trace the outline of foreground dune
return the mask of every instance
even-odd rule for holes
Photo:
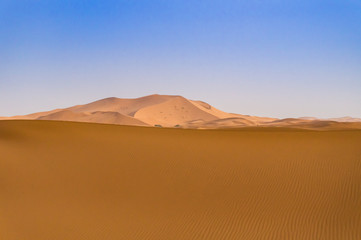
[[[361,239],[361,130],[327,131],[315,131],[275,128],[246,128],[239,130],[200,130],[168,129],[51,121],[0,121],[0,240],[59,240],[160,239],[303,239]]]

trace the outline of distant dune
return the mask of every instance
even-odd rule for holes
[[[339,118],[334,118],[328,119],[332,121],[343,122],[361,122],[361,118],[344,117],[343,117]]]
[[[255,127],[239,129],[203,130],[157,128],[51,121],[10,120],[0,122],[0,240],[100,240],[109,239],[130,240],[220,240],[288,239],[299,240],[313,239],[344,240],[361,239],[361,130],[316,131],[277,127]],[[58,111],[56,118],[80,117],[88,120],[92,117],[102,119],[102,114],[119,110],[111,107],[103,109],[105,113],[86,113],[82,111]],[[210,120],[208,124],[227,125],[234,120],[238,124],[250,124],[245,120],[234,118],[212,120],[211,116],[203,115]],[[127,122],[129,117],[124,118],[126,112],[133,112],[143,104],[138,103],[120,113],[105,117]],[[176,102],[180,101],[193,114],[197,111],[181,98],[172,98]],[[181,110],[172,109],[172,122],[179,118]],[[161,105],[160,109],[172,108],[172,104]],[[160,111],[152,108],[140,107],[145,111]],[[144,117],[144,121],[154,121]],[[155,116],[162,119],[165,115]]]
[[[223,128],[237,128],[255,126],[291,127],[312,129],[347,128],[361,128],[361,119],[348,117],[325,120],[309,117],[290,119],[281,119],[244,115],[224,112],[202,101],[196,101],[187,99],[181,96],[165,95],[155,95],[148,96],[132,99],[124,99],[112,97],[96,101],[88,104],[75,106],[64,109],[56,109],[51,111],[35,113],[23,116],[6,117],[0,118],[0,120],[24,119],[33,120],[53,120],[102,123],[139,126],[155,126],[185,128],[202,128],[206,129]],[[353,124],[338,124],[335,122],[348,122]]]

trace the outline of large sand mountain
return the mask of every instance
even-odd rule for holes
[[[23,116],[16,116],[2,119],[23,119],[46,120],[76,121],[81,122],[109,123],[123,125],[151,126],[160,125],[166,127],[186,127],[197,128],[202,127],[213,128],[227,126],[252,126],[261,124],[275,120],[274,118],[264,118],[228,113],[221,111],[202,101],[195,101],[187,99],[181,96],[165,95],[158,95],[153,95],[132,99],[124,99],[112,97],[93,102],[88,104],[75,106],[64,109],[58,109],[50,111],[31,114]]]
[[[314,118],[297,118],[281,119],[244,115],[224,112],[215,108],[207,103],[200,101],[189,100],[181,96],[155,94],[143,97],[132,99],[125,99],[112,97],[96,101],[88,104],[74,106],[68,108],[36,113],[23,116],[17,116],[6,118],[0,118],[0,120],[20,119],[37,120],[55,120],[85,122],[103,123],[123,125],[146,126],[180,127],[185,128],[219,128],[261,126],[286,127],[291,127],[311,129],[355,128],[361,128],[360,119],[348,117],[325,120]]]

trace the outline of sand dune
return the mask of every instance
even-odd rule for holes
[[[37,119],[41,117],[55,113],[64,110],[62,109],[56,109],[54,110],[41,112],[25,115],[20,115],[9,117],[1,117],[0,120],[26,120]]]
[[[64,121],[65,120],[74,121],[74,119],[82,119],[87,117],[88,115],[84,113],[76,113],[69,110],[61,110],[54,113],[52,113],[48,115],[42,116],[36,119],[41,120],[60,120]]]
[[[162,95],[152,95],[134,99],[122,99],[113,97],[100,100],[89,104],[76,106],[68,109],[75,112],[86,112],[103,111],[107,111],[118,112],[125,115],[134,116],[135,112],[143,108],[153,105],[159,104],[174,98],[178,96]]]
[[[320,119],[313,117],[302,117],[298,119],[309,120],[316,120],[327,121],[344,122],[361,122],[361,118],[353,118],[348,116],[346,117],[334,118],[324,119]]]
[[[172,127],[176,126],[196,128],[211,128],[232,125],[233,121],[226,119],[237,118],[244,119],[242,123],[232,127],[251,126],[263,122],[269,122],[275,120],[274,118],[264,118],[228,113],[221,111],[202,101],[195,101],[187,99],[181,96],[171,95],[161,95],[155,94],[147,96],[133,99],[124,99],[112,97],[100,100],[84,105],[78,105],[68,108],[36,113],[27,115],[0,119],[0,120],[23,119],[52,120],[89,122],[102,123],[109,123],[123,125],[150,125],[148,126],[160,125],[166,127]],[[223,121],[216,121],[223,119]]]
[[[268,123],[268,125],[273,126],[286,126],[296,124],[310,123],[318,120],[313,120],[297,118],[287,118],[285,119],[279,119]]]
[[[163,126],[171,127],[178,124],[181,125],[189,121],[201,119],[205,121],[214,120],[219,118],[205,111],[203,111],[186,99],[182,97],[176,97],[172,99],[162,103],[146,107],[141,109],[135,113],[134,117],[143,121],[151,125],[159,124]]]
[[[0,121],[0,240],[75,240],[82,239],[93,240],[116,239],[155,240],[170,239],[201,240],[308,239],[348,240],[361,239],[361,130],[335,131],[315,131],[280,128],[251,128],[220,130],[167,129],[50,121],[16,121]]]
[[[245,127],[254,126],[258,125],[256,123],[247,119],[238,117],[231,117],[229,118],[219,119],[208,121],[201,121],[203,122],[197,121],[193,121],[187,122],[186,128],[204,128],[208,129],[221,128],[228,128],[226,127],[238,128]]]
[[[359,122],[344,122],[326,121],[314,121],[310,123],[304,123],[299,125],[295,125],[291,127],[296,127],[307,129],[327,130],[331,130],[354,129],[361,129],[361,123]]]
[[[308,129],[327,130],[348,129],[361,129],[361,123],[359,122],[341,122],[325,120],[316,120],[300,118],[286,118],[288,119],[283,119],[265,123],[261,125],[267,127],[286,127],[293,128]]]
[[[143,126],[147,126],[147,124],[139,120],[132,117],[121,114],[117,112],[107,112],[103,111],[87,113],[81,112],[75,112],[68,110],[62,110],[36,119],[41,120],[55,120],[68,121],[83,122],[106,123],[111,124],[128,125]]]
[[[361,118],[344,117],[343,117],[339,118],[330,118],[329,120],[333,121],[342,122],[361,122]]]
[[[203,101],[187,99],[181,96],[171,95],[161,95],[156,94],[133,99],[124,99],[112,97],[100,100],[88,104],[72,106],[68,108],[30,114],[22,116],[6,117],[0,118],[0,120],[28,119],[45,120],[53,120],[104,123],[108,123],[121,125],[150,126],[176,127],[187,128],[226,128],[231,127],[236,128],[254,126],[266,126],[289,127],[314,129],[318,127],[325,128],[326,125],[338,128],[343,126],[347,128],[359,128],[360,121],[356,118],[347,117],[325,120],[310,117],[281,119],[266,117],[251,116],[224,112]],[[340,124],[338,125],[332,122],[349,122],[358,124]]]
[[[232,114],[224,112],[220,110],[215,108],[207,103],[206,103],[202,101],[197,101],[189,100],[189,102],[190,102],[195,105],[195,106],[203,111],[204,111],[212,115],[213,115],[219,119],[223,119],[232,117]]]

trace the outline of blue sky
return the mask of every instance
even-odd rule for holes
[[[155,93],[183,95],[188,98],[203,100],[225,111],[261,116],[284,117],[298,117],[305,116],[328,117],[348,116],[361,117],[361,0],[295,0],[291,1],[277,0],[197,0],[117,0],[0,0],[0,116],[23,114],[86,103],[106,97],[137,97]]]

